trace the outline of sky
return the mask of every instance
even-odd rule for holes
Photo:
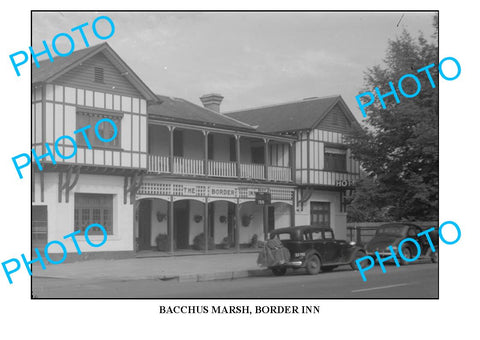
[[[201,105],[199,97],[208,93],[219,93],[224,96],[220,110],[224,112],[299,100],[310,97],[341,95],[358,120],[363,120],[355,96],[362,90],[364,73],[370,67],[382,63],[389,39],[394,40],[405,30],[416,37],[421,31],[429,41],[433,32],[432,23],[433,13],[426,12],[183,12],[38,12],[32,14],[32,46],[35,51],[43,50],[42,39],[50,46],[55,34],[69,32],[75,42],[75,51],[85,47],[79,32],[71,33],[71,28],[87,22],[85,32],[90,45],[107,42],[146,84],[157,94],[183,98]],[[111,38],[104,40],[97,39],[90,28],[93,22],[99,15],[106,15],[114,21],[115,32]],[[106,21],[99,21],[97,27],[100,34],[109,34],[109,27]],[[60,51],[68,51],[69,45],[65,38],[57,39],[57,46]]]

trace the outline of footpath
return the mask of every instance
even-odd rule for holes
[[[266,276],[271,275],[269,270],[259,267],[256,263],[258,253],[241,253],[239,254],[223,254],[143,258],[117,259],[111,260],[99,259],[60,264],[56,265],[48,264],[44,271],[38,263],[33,264],[33,278],[41,278],[84,280],[149,280],[172,280],[180,282],[194,282],[235,279],[253,276]]]

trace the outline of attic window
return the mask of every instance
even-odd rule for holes
[[[100,67],[95,67],[94,70],[94,82],[99,83],[104,83],[104,69]]]

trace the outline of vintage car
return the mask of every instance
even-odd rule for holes
[[[336,240],[332,229],[323,227],[311,226],[308,225],[276,229],[270,232],[270,239],[279,239],[283,247],[287,248],[290,256],[286,260],[267,267],[277,276],[284,275],[288,268],[298,269],[301,268],[306,268],[307,272],[312,275],[317,274],[321,271],[328,272],[341,265],[350,265],[352,269],[356,269],[356,265],[355,260],[366,255],[362,248],[355,246],[354,242],[349,243],[343,240]],[[259,259],[263,258],[261,253]]]
[[[425,231],[417,225],[410,223],[390,223],[379,226],[374,236],[365,246],[366,254],[376,258],[375,252],[378,252],[379,256],[383,257],[392,256],[388,246],[392,246],[396,254],[398,254],[398,247],[400,242],[406,238],[411,238],[417,241],[420,246],[421,250],[420,258],[430,258],[432,262],[437,263],[438,261],[438,234],[437,229],[429,234],[436,251],[432,252],[426,235],[418,236],[418,234]],[[411,242],[405,242],[402,246],[402,253],[405,258],[411,259],[417,256],[417,250],[415,244]],[[409,264],[409,261],[404,260],[400,255],[396,255],[401,265]]]

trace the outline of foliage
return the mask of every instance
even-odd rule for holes
[[[376,104],[366,107],[367,118],[366,122],[368,126],[356,132],[349,141],[353,156],[361,162],[366,177],[359,183],[349,211],[349,221],[405,220],[426,219],[435,221],[438,217],[439,150],[438,70],[438,47],[436,42],[429,42],[421,34],[416,40],[404,30],[400,37],[393,41],[389,41],[384,64],[369,68],[365,75],[365,89],[361,92],[372,91],[377,86],[383,94],[392,91],[387,83],[392,82],[399,96],[400,103],[396,103],[393,96],[385,97],[386,109],[382,108],[377,99]],[[398,80],[405,74],[417,75],[421,83],[421,92],[415,98],[404,98],[398,90]],[[402,84],[404,91],[411,94],[417,90],[414,79],[407,78]],[[435,67],[429,69],[436,87],[433,89],[425,72],[417,73],[417,70],[435,62]],[[438,30],[438,21],[434,18],[434,27]]]
[[[204,233],[199,233],[201,234],[196,235],[193,241],[193,248],[197,250],[204,250],[205,248],[205,238]],[[208,250],[215,249],[215,245],[214,240],[213,238],[209,236],[208,239]]]
[[[168,235],[166,234],[158,234],[155,240],[156,242],[158,252],[159,251],[169,251],[169,242]]]
[[[229,249],[230,247],[230,241],[228,236],[227,236],[223,238],[221,244],[219,245],[221,249]]]

